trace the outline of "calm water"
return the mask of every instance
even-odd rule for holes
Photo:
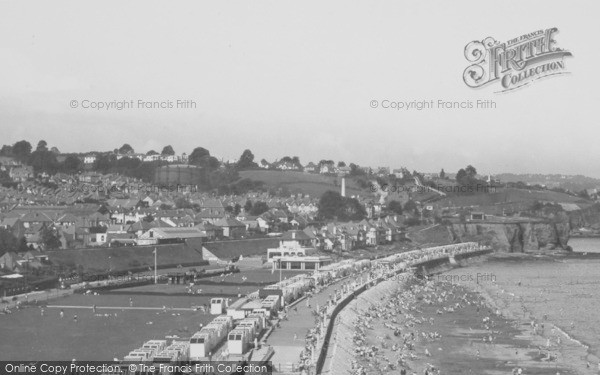
[[[460,275],[465,281],[470,276],[477,280],[477,275],[480,275],[480,283],[475,285],[476,289],[482,287],[491,295],[504,301],[508,305],[512,306],[511,310],[519,311],[519,317],[526,319],[533,317],[540,319],[546,314],[549,321],[578,341],[590,347],[590,351],[596,356],[600,356],[600,258],[572,259],[545,257],[526,257],[494,258],[482,263],[450,271],[449,274]],[[576,252],[591,252],[600,253],[600,239],[578,238],[568,242]],[[527,312],[521,311],[522,306],[526,308]],[[592,364],[598,360],[593,357]]]
[[[568,244],[568,245],[572,247],[574,252],[593,252],[600,253],[600,238],[570,238]]]

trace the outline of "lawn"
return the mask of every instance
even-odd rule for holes
[[[40,308],[36,307],[26,308],[8,315],[0,315],[0,324],[2,328],[0,338],[0,350],[3,359],[20,360],[70,360],[74,358],[78,360],[109,360],[120,358],[150,339],[164,339],[166,335],[177,335],[181,337],[188,337],[199,329],[199,324],[205,324],[211,321],[214,316],[194,311],[176,311],[138,310],[103,310],[100,306],[129,306],[129,295],[102,295],[96,296],[74,295],[52,301],[50,305],[91,306],[87,309],[64,308],[65,317],[61,319],[59,315],[61,309],[47,307],[42,317]],[[186,307],[208,303],[209,299],[205,297],[133,296],[133,306],[162,307]],[[98,307],[96,315],[91,308],[95,303]],[[78,318],[76,323],[72,317],[76,314]]]
[[[215,317],[198,311],[169,311],[168,308],[186,308],[208,304],[211,296],[186,294],[187,285],[158,284],[125,289],[93,295],[76,294],[66,297],[50,300],[42,317],[40,307],[25,308],[12,314],[0,315],[0,351],[3,359],[20,360],[110,360],[123,357],[130,351],[137,348],[149,339],[163,339],[167,336],[174,335],[181,337],[188,337],[199,329],[199,325],[209,323]],[[223,285],[219,276],[200,280],[204,284],[196,286],[204,293],[222,293],[230,296],[238,293],[245,294],[258,290],[257,284],[263,282],[276,283],[279,279],[279,270],[272,273],[270,269],[258,269],[245,271],[227,276]],[[101,307],[130,307],[130,297],[134,307],[167,307],[167,311],[155,310],[105,309]],[[283,278],[298,275],[299,271],[282,271]],[[52,308],[51,306],[73,306],[64,308],[65,317],[60,319],[60,308]],[[98,307],[95,315],[92,310],[93,305]],[[76,313],[78,318],[76,323],[73,318]]]

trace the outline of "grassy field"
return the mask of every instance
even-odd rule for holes
[[[333,176],[329,176],[318,174],[289,171],[263,170],[249,170],[240,172],[240,177],[254,180],[263,181],[268,186],[276,189],[281,188],[286,188],[291,194],[300,193],[308,194],[312,197],[319,197],[328,190],[340,191],[341,178]],[[371,193],[367,190],[361,189],[351,178],[346,178],[346,192],[348,196],[355,195],[366,195]]]
[[[64,308],[65,318],[60,318],[60,309],[47,307],[42,317],[40,308],[36,307],[27,308],[9,315],[0,315],[0,324],[2,331],[0,338],[0,350],[2,358],[14,360],[70,360],[74,358],[78,360],[111,360],[116,357],[120,358],[150,339],[164,339],[166,335],[176,335],[182,337],[188,337],[199,329],[199,324],[205,324],[214,318],[210,315],[194,311],[128,310],[101,309],[103,305],[125,307],[129,306],[129,295],[104,295],[94,296],[74,295],[52,301],[50,305],[90,306],[86,309],[74,308]],[[134,306],[163,307],[188,307],[210,302],[207,297],[133,296]],[[91,308],[95,303],[98,307],[95,315]],[[76,313],[78,318],[76,323],[73,318]]]
[[[516,203],[530,205],[537,201],[545,201],[563,203],[582,203],[587,206],[590,203],[576,197],[566,194],[545,190],[541,191],[509,188],[507,189],[502,188],[494,192],[484,193],[471,196],[449,197],[435,201],[435,204],[443,207],[448,206],[458,207],[459,206],[489,206]]]
[[[263,282],[274,283],[279,281],[279,271],[272,272],[268,269],[256,269],[233,274],[226,277],[214,277],[201,280],[201,283],[193,288],[202,290],[201,294],[187,294],[188,285],[169,285],[165,284],[149,285],[93,295],[76,294],[66,297],[50,300],[42,317],[40,307],[28,307],[10,314],[0,316],[0,352],[5,359],[18,360],[109,360],[120,358],[150,339],[163,339],[167,336],[176,335],[183,338],[188,337],[199,329],[200,324],[207,324],[215,317],[198,311],[175,311],[168,308],[187,308],[209,304],[211,297],[202,294],[222,293],[233,301],[238,293],[245,294],[258,290],[258,286],[249,284]],[[302,272],[296,271],[282,271],[283,278],[294,276]],[[157,310],[143,310],[129,309],[131,297],[133,308],[143,307],[158,308]],[[60,309],[64,309],[65,317],[60,319]],[[92,310],[93,305],[98,307],[95,315]],[[102,307],[119,307],[116,309],[107,309]],[[76,323],[73,318],[76,313],[78,318]],[[163,305],[168,309],[165,313],[162,309]],[[57,309],[50,306],[62,306]]]

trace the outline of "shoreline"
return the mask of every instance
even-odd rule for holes
[[[458,283],[446,283],[445,287],[437,285],[432,293],[447,293],[444,288],[459,288],[469,295],[468,306],[480,299],[484,304],[475,310],[468,308],[451,313],[457,318],[454,322],[447,321],[448,326],[431,323],[441,334],[453,337],[451,341],[441,339],[441,345],[436,349],[427,343],[415,343],[413,352],[428,353],[424,359],[410,359],[406,363],[409,368],[408,375],[417,368],[420,374],[429,366],[441,368],[441,374],[462,372],[445,372],[443,367],[449,367],[451,362],[447,356],[456,355],[460,362],[470,368],[469,373],[507,374],[517,367],[522,367],[526,374],[598,374],[598,358],[593,347],[552,319],[541,319],[530,312],[520,296],[499,291],[497,285]],[[357,322],[365,319],[365,310],[357,306],[369,304],[369,308],[390,302],[394,295],[405,294],[406,282],[385,281],[365,292],[363,296],[352,302],[343,310],[335,324],[336,341],[333,348],[334,355],[326,372],[337,373],[355,358],[347,353],[356,353]],[[429,281],[434,283],[435,275],[447,275],[486,264],[489,260],[505,263],[510,260],[526,257],[536,260],[536,255],[494,254],[483,259],[472,259],[460,261],[458,267],[447,264],[428,271]],[[494,335],[493,345],[480,341],[486,330],[470,327],[481,310],[488,309],[490,316],[502,329]],[[371,328],[376,331],[374,338],[363,329],[365,346],[384,345],[391,324],[389,320]],[[354,368],[347,369],[356,374],[399,372],[398,368],[374,371],[371,361],[364,358],[354,364]],[[439,318],[444,321],[443,315],[438,315],[440,310],[447,301],[433,303],[437,314],[426,306],[420,306],[415,297],[416,310],[423,313],[421,321]],[[386,359],[398,353],[386,351],[382,346],[381,351],[387,353]],[[340,348],[346,340],[354,344]],[[547,261],[558,258],[548,254]],[[473,357],[472,348],[476,348],[477,355]],[[488,328],[493,333],[495,328]]]

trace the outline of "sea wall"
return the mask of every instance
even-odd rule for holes
[[[383,298],[391,293],[395,292],[405,278],[398,279],[393,276],[403,272],[401,268],[393,272],[375,279],[353,291],[339,301],[333,310],[328,324],[316,364],[316,374],[327,373],[331,375],[352,373],[352,363],[355,358],[353,343],[353,337],[354,333],[353,324],[361,313],[372,304],[380,302]],[[472,252],[455,254],[453,258],[457,263],[451,262],[448,256],[413,263],[411,266],[415,268],[417,273],[428,275],[434,274],[479,258],[493,252],[491,249],[481,249]],[[327,356],[331,357],[327,363]]]
[[[488,222],[483,221],[479,222],[457,223],[447,226],[453,240],[462,242],[471,241],[476,241],[494,248],[500,251],[511,252],[519,252],[545,250],[566,250],[569,237],[570,225],[568,221],[561,222],[539,221],[504,222]]]

